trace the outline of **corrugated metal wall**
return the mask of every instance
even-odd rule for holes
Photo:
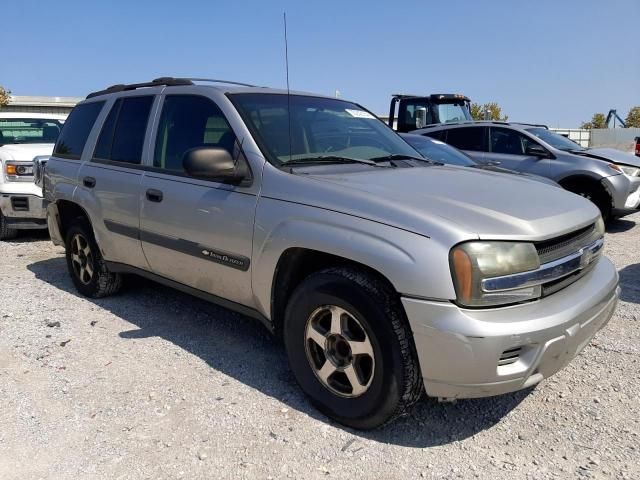
[[[634,141],[636,137],[640,137],[640,128],[616,128],[614,129],[595,129],[591,130],[591,136],[590,147],[607,147],[614,148],[628,152],[634,152]]]

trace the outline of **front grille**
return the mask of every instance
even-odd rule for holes
[[[519,357],[523,347],[514,347],[504,351],[500,356],[498,362],[498,366],[503,366],[510,365],[518,361]]]
[[[565,235],[544,241],[535,243],[536,248],[540,259],[541,264],[547,263],[577,252],[582,248],[598,239],[598,233],[594,223],[588,226]]]
[[[14,211],[29,211],[29,205],[28,198],[26,197],[12,197],[11,200],[12,207]]]

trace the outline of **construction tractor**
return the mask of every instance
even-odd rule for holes
[[[390,127],[400,132],[407,132],[421,128],[431,124],[473,121],[470,111],[470,99],[464,95],[456,94],[433,94],[426,96],[395,94],[391,98],[388,123]]]

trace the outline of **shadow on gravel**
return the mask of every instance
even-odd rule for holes
[[[125,339],[159,337],[171,342],[208,363],[213,368],[318,420],[374,441],[421,448],[441,445],[465,439],[491,427],[497,423],[531,393],[531,389],[495,398],[459,401],[455,404],[439,404],[436,400],[428,398],[419,402],[412,415],[398,420],[381,429],[365,432],[348,429],[326,418],[311,405],[298,387],[288,365],[283,346],[259,322],[196,298],[139,277],[128,277],[125,287],[119,295],[103,299],[83,299],[109,311],[138,327],[118,334]],[[28,268],[37,278],[79,298],[67,272],[65,260],[63,256],[29,264]]]
[[[26,243],[37,242],[50,239],[48,229],[37,229],[35,230],[23,230],[19,231],[17,237],[13,239],[4,241],[7,243],[13,243],[17,244]]]
[[[631,229],[636,226],[636,222],[631,220],[625,219],[617,219],[612,221],[607,225],[606,230],[607,233],[620,233],[625,232]]]
[[[636,303],[640,304],[640,263],[632,264],[625,267],[619,271],[621,292],[620,299],[625,302]]]

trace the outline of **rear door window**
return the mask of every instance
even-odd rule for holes
[[[437,131],[431,131],[423,134],[430,137],[441,141],[446,142],[446,136],[447,130],[441,130]]]
[[[141,164],[144,141],[149,116],[153,102],[154,96],[149,95],[145,96],[122,98],[115,102],[104,124],[94,152],[94,158],[100,160],[106,160],[137,165]]]
[[[447,130],[446,142],[462,150],[479,151],[485,151],[485,145],[486,127],[465,127],[463,128],[455,128]]]
[[[99,114],[105,103],[105,101],[81,104],[75,107],[70,114],[65,122],[54,148],[54,155],[59,157],[71,159],[80,159],[88,137]]]

